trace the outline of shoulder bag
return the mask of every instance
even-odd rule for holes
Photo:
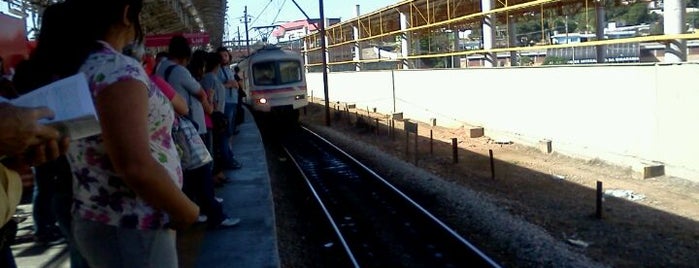
[[[187,116],[180,116],[178,115],[172,129],[172,134],[174,143],[177,147],[180,157],[183,170],[190,170],[198,168],[207,164],[213,161],[213,159],[205,144],[199,135],[196,123]],[[165,72],[165,80],[167,81],[175,65],[172,65],[167,68]]]

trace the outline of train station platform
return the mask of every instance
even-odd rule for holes
[[[189,230],[178,234],[178,251],[180,259],[180,267],[280,267],[280,262],[277,247],[273,199],[264,146],[259,130],[251,113],[245,108],[245,122],[238,126],[239,134],[234,136],[233,141],[234,154],[243,167],[238,170],[227,170],[226,175],[233,180],[217,189],[215,194],[223,200],[224,211],[229,217],[242,219],[239,224],[231,228],[209,230],[202,224],[198,224]],[[34,243],[31,235],[33,222],[31,216],[31,203],[20,206],[21,213],[29,218],[20,224],[18,238],[12,248],[18,267],[70,267],[68,250],[65,243],[42,245]]]

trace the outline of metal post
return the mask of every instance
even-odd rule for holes
[[[245,6],[244,11],[244,17],[246,37],[246,45],[247,55],[250,55],[250,49],[249,36],[248,21],[249,23],[248,17],[247,6]]]
[[[432,156],[433,152],[433,130],[430,130],[430,153]]]
[[[492,179],[495,179],[495,170],[494,163],[493,152],[491,148],[489,151],[490,160],[491,176]]]
[[[405,131],[405,127],[404,125],[404,130],[406,137],[406,146],[405,150],[406,154],[406,161],[409,155],[409,133],[406,129]]]
[[[603,184],[601,181],[597,181],[596,186],[597,186],[596,197],[596,217],[597,219],[601,219],[603,215]]]
[[[238,25],[237,30],[238,30],[237,33],[237,38],[236,47],[236,51],[240,51],[241,43],[240,44],[241,40],[241,35],[240,28]]]
[[[392,90],[393,108],[393,113],[396,113],[396,101],[395,84],[395,72],[392,68],[391,72],[392,82]]]
[[[452,143],[453,159],[453,163],[458,163],[458,145],[457,138],[452,138]]]
[[[418,136],[419,136],[417,132],[415,132],[414,137],[414,146],[415,164],[417,167],[418,163]]]
[[[319,0],[319,4],[320,20],[319,24],[321,48],[322,64],[323,78],[325,99],[326,111],[326,121],[325,119],[326,126],[330,126],[330,119],[329,102],[328,81],[327,48],[326,39],[325,18],[323,0]]]
[[[375,118],[376,134],[377,136],[380,135],[379,126],[379,119],[377,118]]]

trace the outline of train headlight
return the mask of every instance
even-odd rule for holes
[[[296,101],[297,100],[305,99],[305,95],[303,94],[299,95],[297,95],[294,97]]]
[[[257,101],[261,104],[265,104],[267,103],[267,99],[265,98],[261,98]]]

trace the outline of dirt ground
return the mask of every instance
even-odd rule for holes
[[[566,243],[591,259],[615,267],[645,266],[699,267],[699,183],[668,176],[642,180],[630,168],[611,165],[599,160],[586,161],[557,154],[545,154],[534,148],[516,144],[496,144],[487,137],[469,139],[464,128],[456,129],[430,126],[419,122],[418,161],[417,166],[461,186],[492,196],[498,206],[527,221],[543,228],[552,236]],[[364,123],[357,124],[354,110],[350,110],[349,116],[332,111],[332,128],[360,142],[368,144],[408,162],[414,163],[414,139],[411,134],[409,151],[406,155],[406,137],[400,122],[396,124],[395,140],[390,138],[384,114],[369,113],[372,119],[367,119],[367,110],[357,112],[364,117]],[[633,200],[605,195],[603,219],[596,219],[596,181],[602,181],[605,190],[630,190],[641,200]],[[324,125],[323,105],[311,104],[300,118],[304,124],[320,126]],[[453,163],[451,138],[458,138],[458,163]],[[495,177],[491,177],[489,150],[493,150]],[[430,153],[430,129],[434,137],[432,153]],[[507,256],[507,252],[499,252],[505,259],[517,257]],[[375,118],[381,119],[377,133]],[[515,264],[515,260],[505,263]]]

